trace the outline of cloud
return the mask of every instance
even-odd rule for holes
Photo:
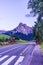
[[[25,17],[34,17],[34,15],[32,14],[26,14]]]

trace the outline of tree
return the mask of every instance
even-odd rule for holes
[[[43,41],[43,21],[42,18],[39,22],[38,19],[36,23],[35,21],[35,25],[33,29],[33,33],[34,35],[36,40],[39,41]]]
[[[33,33],[35,37],[35,39],[39,41],[43,41],[43,0],[29,0],[28,5],[28,9],[31,8],[33,10],[29,13],[34,13],[34,17],[36,15],[38,15],[37,21],[35,22],[35,26],[33,28]]]
[[[13,34],[12,33],[11,38],[15,38],[15,40],[19,40],[19,37],[17,35]]]
[[[28,9],[31,8],[32,9],[31,13],[34,13],[34,15],[38,14],[42,14],[43,12],[43,0],[29,0],[28,5]]]

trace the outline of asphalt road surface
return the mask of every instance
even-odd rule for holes
[[[26,43],[28,44],[15,44],[2,47],[0,47],[0,65],[29,65],[31,58],[32,53],[35,46],[35,44],[30,44]]]

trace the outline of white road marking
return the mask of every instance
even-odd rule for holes
[[[9,48],[9,46],[11,47],[15,45],[5,45],[7,46],[1,46],[0,49],[4,49]]]
[[[1,53],[0,54],[2,54],[10,51],[19,47],[20,47],[19,45],[18,47],[12,48],[8,50]]]
[[[25,56],[20,56],[16,63],[13,65],[18,65],[23,61],[24,57]]]
[[[25,53],[29,47],[28,45],[20,54],[20,55],[24,55],[22,54]],[[31,48],[31,47],[30,46],[30,48]]]
[[[2,57],[1,56],[0,61],[1,61],[8,57],[8,55],[6,55]]]
[[[12,60],[16,58],[16,56],[13,56],[8,59],[8,60],[1,64],[2,65],[8,65]]]
[[[9,46],[3,46],[5,47],[1,46],[0,49],[3,49],[8,47],[9,49]]]

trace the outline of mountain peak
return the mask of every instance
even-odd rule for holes
[[[34,37],[32,35],[33,31],[32,28],[26,25],[27,24],[20,23],[17,27],[10,31],[5,32],[4,34],[10,35],[14,34],[18,36],[19,38],[24,40],[28,40]]]
[[[33,29],[25,24],[23,23],[19,23],[19,25],[15,28],[13,30],[7,31],[0,31],[0,33],[8,32],[6,33],[12,32],[14,34],[18,32],[19,33],[21,33],[27,35],[31,33],[33,33]]]
[[[20,32],[27,35],[30,33],[32,33],[32,28],[26,25],[26,24],[21,23],[15,28],[16,32]]]
[[[19,25],[23,25],[24,24],[20,22]]]

